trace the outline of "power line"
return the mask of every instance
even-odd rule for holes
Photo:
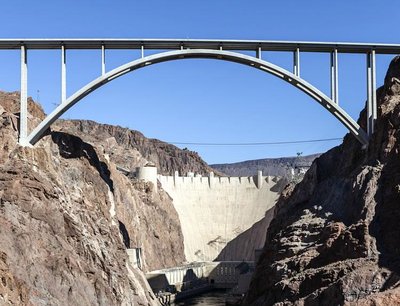
[[[335,141],[342,140],[342,138],[327,138],[325,139],[301,140],[291,141],[287,141],[265,142],[261,142],[239,143],[223,143],[191,142],[168,142],[168,143],[176,145],[193,145],[214,146],[253,146],[274,145],[294,144],[307,143],[311,143],[322,142]]]

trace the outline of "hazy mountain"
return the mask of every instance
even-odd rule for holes
[[[263,175],[280,176],[285,176],[290,173],[290,169],[295,168],[308,168],[311,164],[315,158],[316,158],[321,154],[313,154],[313,155],[293,157],[271,158],[244,161],[235,163],[220,164],[216,164],[210,165],[213,169],[217,170],[229,176],[251,176],[256,174],[258,170],[262,170]]]

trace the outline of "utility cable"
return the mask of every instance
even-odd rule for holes
[[[260,142],[238,143],[222,143],[200,142],[168,142],[169,144],[178,145],[193,145],[214,146],[253,146],[274,145],[294,144],[307,143],[312,143],[321,142],[336,141],[344,139],[342,138],[327,138],[325,139],[319,139],[305,140],[287,141],[265,142]]]

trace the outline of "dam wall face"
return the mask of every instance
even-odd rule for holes
[[[162,187],[171,197],[179,216],[184,237],[185,255],[188,262],[201,261],[211,261],[216,259],[227,243],[248,229],[255,223],[264,217],[265,213],[274,206],[284,185],[278,177],[262,176],[260,171],[255,177],[214,177],[213,172],[207,177],[195,176],[191,173],[186,176],[165,176],[159,175],[158,179]],[[243,247],[258,248],[263,246],[242,245]],[[255,258],[235,258],[235,260],[252,260]]]

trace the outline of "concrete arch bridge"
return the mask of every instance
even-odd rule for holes
[[[377,116],[376,93],[376,54],[400,54],[400,44],[343,43],[248,40],[217,40],[163,39],[0,39],[0,50],[18,49],[21,54],[21,86],[19,144],[23,146],[34,145],[51,125],[59,117],[83,98],[100,87],[123,75],[141,68],[163,62],[191,58],[205,58],[229,61],[249,66],[275,76],[287,82],[307,94],[329,112],[354,135],[363,146],[367,146],[369,137],[374,131],[374,127]],[[29,132],[27,122],[28,118],[27,103],[28,73],[28,50],[50,50],[59,48],[61,67],[61,103],[35,128]],[[366,55],[367,109],[367,131],[363,130],[357,123],[339,104],[338,57],[339,53],[353,53]],[[85,49],[98,49],[102,52],[98,60],[102,74],[67,98],[66,92],[67,84],[66,74],[67,68],[66,50],[83,50]],[[329,96],[302,78],[300,72],[302,52],[315,53],[330,53],[330,79],[331,91]],[[141,57],[135,60],[120,66],[110,71],[106,71],[106,49],[124,49],[141,50]],[[273,64],[263,59],[263,54],[269,51],[279,51],[293,53],[293,72]],[[146,50],[159,51],[159,53],[145,56]],[[249,51],[254,51],[254,56],[242,54]]]

